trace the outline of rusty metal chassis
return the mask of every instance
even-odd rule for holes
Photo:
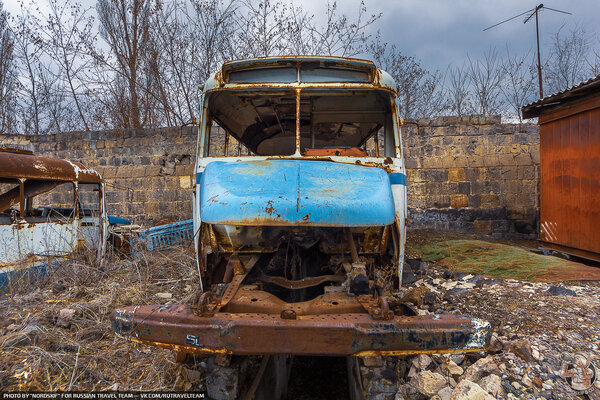
[[[251,268],[253,259],[244,267],[234,265],[235,276],[223,294],[202,293],[196,306],[180,305],[158,305],[123,308],[115,311],[112,318],[115,332],[125,339],[174,350],[179,353],[257,355],[276,354],[358,356],[479,351],[489,343],[491,328],[488,323],[474,318],[450,315],[395,316],[384,297],[374,297],[370,295],[356,296],[349,294],[340,287],[306,302],[288,303],[263,290],[256,284],[241,286]]]

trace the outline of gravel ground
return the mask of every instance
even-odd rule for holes
[[[511,398],[540,399],[600,398],[600,383],[596,382],[586,393],[574,390],[562,375],[563,365],[579,352],[597,364],[600,359],[600,282],[531,283],[513,280],[502,280],[463,274],[412,259],[410,263],[415,271],[413,282],[394,295],[397,301],[412,301],[420,313],[451,313],[474,316],[490,321],[494,329],[492,348],[484,353],[406,357],[365,358],[360,363],[373,379],[369,389],[375,399],[471,399]],[[76,262],[63,266],[59,273],[21,293],[0,296],[0,390],[185,390],[202,388],[204,380],[201,363],[190,365],[176,364],[171,352],[127,342],[113,336],[108,317],[113,308],[126,305],[189,301],[197,285],[193,255],[187,250],[134,260],[113,259],[102,269]],[[324,382],[312,382],[313,389]]]
[[[414,387],[422,389],[423,383],[417,377],[426,371],[443,375],[449,384],[444,386],[440,398],[464,399],[471,398],[475,394],[464,395],[464,387],[459,387],[464,381],[481,386],[493,398],[550,399],[577,398],[600,398],[600,382],[596,381],[586,392],[574,390],[563,376],[563,365],[579,352],[598,365],[600,340],[600,325],[597,320],[600,313],[600,282],[533,283],[514,280],[493,279],[450,271],[442,266],[432,266],[414,259],[412,263],[416,271],[415,282],[394,297],[398,299],[411,299],[420,313],[449,313],[473,316],[488,320],[493,325],[494,333],[490,351],[456,358],[455,374],[448,373],[445,356],[420,356],[423,360],[419,363],[417,358],[409,361],[409,372],[401,380]],[[431,398],[432,393],[420,391],[424,398]],[[402,392],[395,398],[402,398]]]

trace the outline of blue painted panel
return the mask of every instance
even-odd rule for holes
[[[398,184],[407,186],[406,185],[406,175],[402,173],[391,173],[390,172],[389,177],[391,184]]]
[[[109,222],[109,224],[120,224],[131,225],[131,222],[128,220],[124,218],[113,216],[108,216]]]
[[[191,219],[168,224],[153,227],[139,233],[137,238],[132,239],[132,244],[137,241],[140,241],[144,243],[147,250],[152,251],[159,250],[178,245],[181,245],[191,240],[193,235],[193,222]],[[134,257],[138,257],[139,255],[135,250],[136,246],[131,246],[131,252]]]
[[[379,226],[394,223],[394,203],[388,174],[383,169],[347,164],[307,160],[274,160],[272,161],[229,162],[213,162],[207,165],[201,178],[200,215],[203,222],[231,225],[281,225],[302,224],[318,226]]]
[[[31,265],[24,267],[17,267],[13,271],[10,266],[0,267],[0,293],[10,290],[10,283],[12,282],[15,288],[26,286],[27,283],[34,279],[45,277],[48,272],[48,266],[45,262],[39,261],[41,262],[35,262]],[[57,260],[49,262],[51,267],[58,265]]]

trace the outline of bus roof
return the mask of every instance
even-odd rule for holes
[[[377,68],[372,61],[361,59],[326,56],[277,56],[237,60],[224,63],[221,69],[213,74],[206,82],[203,87],[204,92],[221,89],[236,89],[282,87],[316,87],[381,88],[395,92],[397,91],[396,83],[390,74]]]

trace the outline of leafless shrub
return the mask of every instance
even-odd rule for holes
[[[503,77],[503,70],[496,49],[489,49],[484,55],[482,60],[474,60],[468,57],[468,71],[471,85],[473,89],[473,95],[476,112],[482,115],[498,114],[501,110],[503,101],[500,95],[500,88]]]
[[[441,82],[441,76],[438,71],[431,73],[421,66],[420,61],[414,57],[404,55],[396,46],[381,42],[379,36],[369,45],[368,50],[377,65],[391,74],[398,86],[400,101],[400,113],[402,117],[409,118],[430,117],[440,113],[443,108],[443,86]]]
[[[449,109],[451,112],[461,117],[472,113],[473,107],[470,89],[469,72],[464,64],[462,67],[448,67],[447,78],[447,98]]]
[[[563,26],[553,35],[551,51],[548,58],[545,63],[544,76],[547,89],[551,93],[565,89],[591,77],[596,67],[597,59],[597,54],[593,54],[591,47],[591,36],[581,27],[577,26],[570,30],[565,32],[565,27]]]
[[[529,53],[520,56],[511,54],[507,46],[506,55],[502,67],[502,74],[504,79],[500,87],[500,89],[511,108],[509,114],[518,116],[519,122],[522,122],[521,107],[535,99],[536,89],[536,71]]]

